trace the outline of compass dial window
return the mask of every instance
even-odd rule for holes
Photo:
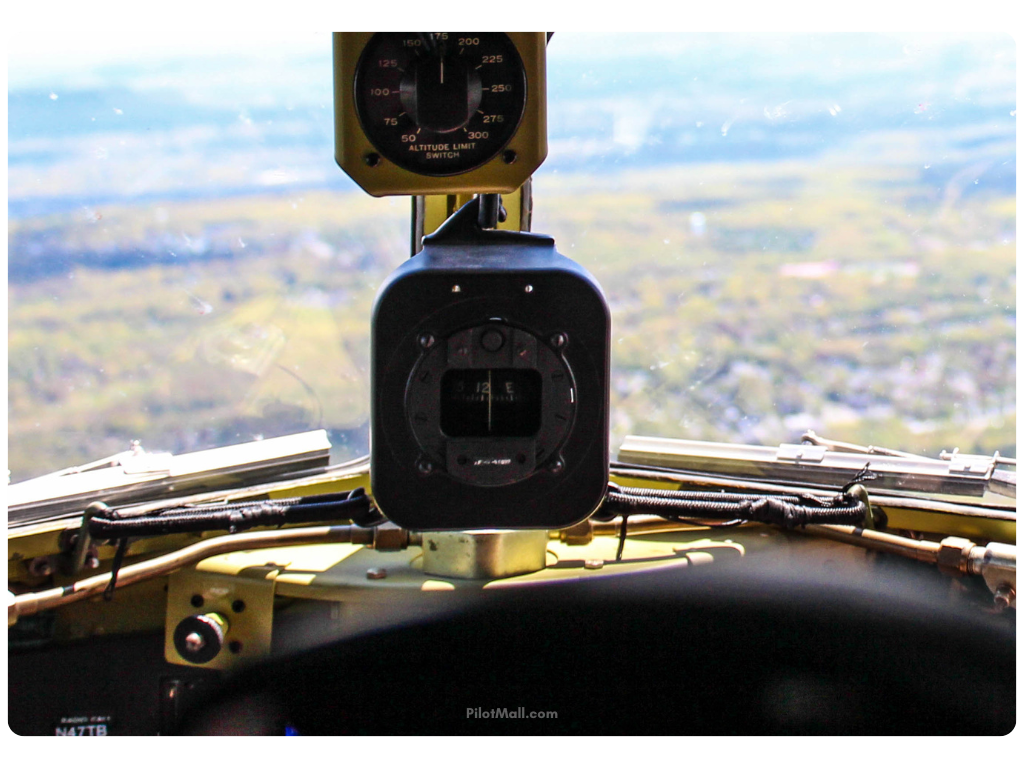
[[[441,429],[448,437],[533,437],[541,426],[541,374],[534,369],[495,369],[456,369],[445,372],[441,382]]]

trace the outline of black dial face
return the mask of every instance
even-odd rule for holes
[[[541,424],[541,374],[531,369],[455,369],[446,371],[441,380],[441,406],[440,423],[441,429],[448,437],[531,437],[537,433]]]
[[[562,464],[561,448],[572,430],[577,406],[576,388],[571,370],[561,351],[563,347],[545,342],[550,333],[540,335],[493,318],[485,322],[447,334],[435,334],[437,327],[416,329],[412,336],[421,352],[406,381],[405,412],[408,426],[432,472],[444,472],[456,480],[478,486],[493,486],[517,483],[538,472],[559,471]]]
[[[378,33],[369,40],[357,67],[354,86],[357,113],[364,132],[381,155],[406,170],[430,176],[445,176],[469,171],[493,159],[514,135],[521,121],[526,100],[526,81],[523,63],[511,39],[504,33],[435,32],[431,33]]]

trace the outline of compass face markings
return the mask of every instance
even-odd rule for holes
[[[441,384],[441,429],[448,437],[531,437],[537,433],[541,424],[541,375],[534,369],[455,369],[445,372]]]
[[[357,66],[354,85],[356,110],[364,132],[379,153],[399,167],[422,175],[445,176],[467,172],[495,158],[515,135],[525,110],[527,82],[522,61],[511,39],[504,33],[377,33],[368,41]]]

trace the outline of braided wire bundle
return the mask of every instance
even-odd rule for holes
[[[845,490],[830,497],[804,493],[786,494],[753,494],[699,491],[677,491],[643,488],[625,488],[611,485],[599,515],[628,515],[644,512],[672,519],[687,518],[752,521],[792,528],[809,524],[831,524],[858,525],[863,523],[868,505]]]
[[[160,513],[141,516],[122,516],[115,510],[103,509],[88,520],[88,529],[91,537],[102,540],[216,530],[226,530],[233,533],[254,527],[317,522],[328,522],[346,518],[361,525],[374,525],[382,520],[361,487],[355,491],[298,498],[163,509]]]

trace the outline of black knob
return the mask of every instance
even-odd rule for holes
[[[482,347],[489,352],[497,352],[503,345],[505,340],[503,335],[498,330],[490,329],[483,333],[480,343]]]
[[[429,56],[416,59],[403,76],[400,85],[400,97],[403,108],[416,125],[440,133],[455,131],[468,123],[479,107],[483,95],[480,74],[474,69],[470,68],[463,58],[451,56]]]
[[[181,657],[190,662],[198,664],[206,663],[215,658],[222,648],[228,624],[218,613],[191,615],[180,622],[174,632],[174,646]]]

